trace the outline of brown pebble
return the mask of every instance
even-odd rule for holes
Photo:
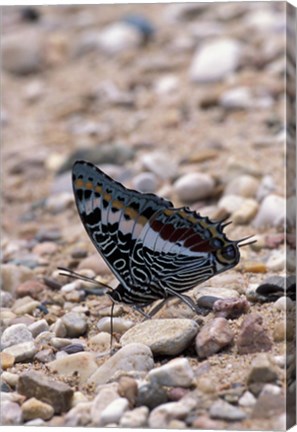
[[[179,387],[169,388],[167,395],[169,400],[172,401],[178,401],[186,395],[189,391],[190,390],[185,388]]]
[[[32,249],[33,254],[35,254],[39,256],[52,255],[57,252],[58,248],[58,246],[56,243],[52,242],[41,242],[43,243],[39,243]]]
[[[267,271],[266,265],[264,263],[254,262],[246,262],[243,266],[243,270],[244,272],[259,273],[266,273]]]
[[[232,319],[238,318],[239,316],[248,312],[250,307],[250,303],[243,297],[241,298],[232,298],[220,299],[215,302],[213,306],[213,311],[217,317],[222,317]]]
[[[224,430],[224,423],[220,421],[216,421],[211,419],[206,415],[202,415],[202,416],[197,417],[193,422],[191,426],[196,429],[209,430]]]
[[[240,354],[254,353],[256,352],[269,351],[272,347],[272,342],[265,329],[263,326],[263,318],[258,314],[253,313],[248,315],[244,320],[241,326],[239,335],[236,343],[238,352]]]
[[[33,299],[37,299],[39,294],[45,290],[46,286],[40,282],[35,280],[29,280],[25,282],[24,282],[17,287],[16,292],[17,297],[22,297],[29,296],[33,298]]]
[[[286,333],[286,329],[284,320],[280,322],[276,322],[274,327],[273,334],[273,338],[275,342],[281,342],[285,341]]]
[[[233,340],[234,336],[233,332],[229,326],[228,322],[225,318],[217,317],[203,326],[201,330],[198,334],[196,338],[196,351],[199,358],[206,358],[216,353],[225,347],[231,344]]]
[[[138,388],[137,383],[134,378],[127,376],[121,376],[119,380],[118,394],[122,397],[124,397],[128,399],[130,408],[134,407],[137,398],[138,392]]]
[[[1,352],[0,355],[0,357],[1,369],[5,370],[13,366],[15,361],[15,357],[11,354],[5,352]]]
[[[33,419],[40,418],[44,420],[48,420],[53,417],[54,411],[54,410],[52,406],[39,400],[35,398],[31,398],[29,399],[23,403],[22,408],[23,417],[25,421],[31,420]]]

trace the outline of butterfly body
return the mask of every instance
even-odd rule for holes
[[[112,179],[91,163],[77,160],[73,167],[73,187],[77,208],[83,224],[89,236],[96,248],[120,282],[119,286],[107,294],[115,301],[144,307],[159,299],[166,299],[175,295],[180,295],[215,275],[236,266],[240,258],[238,242],[229,240],[223,231],[222,223],[212,221],[187,208],[174,208],[171,202],[152,194],[144,194],[128,189]]]

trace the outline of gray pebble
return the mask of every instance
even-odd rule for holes
[[[211,405],[209,413],[211,418],[216,419],[220,419],[228,421],[240,421],[245,419],[246,418],[246,414],[239,408],[230,404],[223,400],[219,399]]]
[[[49,330],[49,326],[46,320],[45,319],[41,319],[30,325],[28,328],[32,334],[32,335],[34,338],[39,334],[45,331],[47,331]]]
[[[85,315],[75,312],[70,312],[66,314],[61,318],[66,328],[68,338],[69,337],[77,337],[82,335],[86,332],[87,328],[87,321]]]
[[[120,420],[119,425],[120,427],[131,428],[139,428],[147,426],[147,421],[149,413],[149,409],[145,406],[140,406],[139,408],[135,408],[134,410],[124,412]]]
[[[155,382],[159,385],[170,386],[174,387],[176,386],[185,387],[189,387],[193,384],[194,374],[192,369],[187,359],[185,358],[178,358],[169,362],[162,366],[153,369],[148,373],[148,377],[151,382]]]
[[[158,187],[158,182],[156,176],[152,173],[144,172],[146,173],[141,173],[134,177],[132,181],[132,187],[138,191],[142,192],[143,193],[155,193]]]
[[[186,348],[187,348],[195,336],[198,330],[198,326],[195,321],[187,319],[161,319],[159,320],[156,319],[152,320],[148,320],[136,325],[129,330],[121,337],[120,341],[123,346],[134,342],[138,342],[147,345],[151,349],[154,354],[172,355],[176,355],[182,352]]]
[[[2,351],[12,355],[15,357],[15,362],[20,362],[32,360],[35,355],[37,351],[37,347],[33,341],[28,341],[30,342],[25,342],[14,345],[7,348]]]
[[[13,402],[9,401],[3,401],[2,399],[1,404],[1,423],[3,426],[20,425],[22,421],[22,412],[20,407],[18,403]]]
[[[167,402],[168,398],[165,389],[161,386],[155,383],[150,383],[139,386],[138,393],[136,401],[136,406],[140,407],[144,406],[150,409],[150,410],[154,408]]]
[[[31,332],[25,324],[14,324],[4,330],[4,331],[1,338],[1,345],[2,349],[25,342],[31,342],[33,341],[33,337]]]

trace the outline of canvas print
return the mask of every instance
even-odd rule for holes
[[[2,133],[1,184],[2,219],[1,234],[1,425],[20,426],[222,430],[286,430],[295,425],[296,405],[295,363],[296,239],[296,10],[287,2],[243,2],[11,6],[2,7],[1,124]]]

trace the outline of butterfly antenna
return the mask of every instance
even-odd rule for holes
[[[114,307],[115,303],[113,302],[112,302],[111,311],[111,316],[110,331],[111,336],[110,341],[110,352],[112,349],[112,345],[113,329],[113,317]]]
[[[249,242],[242,244],[238,244],[253,237],[255,236],[252,235],[250,236],[248,236],[237,241],[236,242],[240,248],[241,247],[242,247],[250,245],[256,243],[257,241],[256,239],[252,240]]]
[[[97,286],[102,286],[110,290],[112,290],[112,288],[106,284],[102,282],[98,281],[95,280],[86,276],[85,276],[73,271],[73,270],[62,267],[58,267],[58,270],[60,270],[59,274],[63,276],[66,276],[71,278],[76,279],[82,280],[93,284]]]

